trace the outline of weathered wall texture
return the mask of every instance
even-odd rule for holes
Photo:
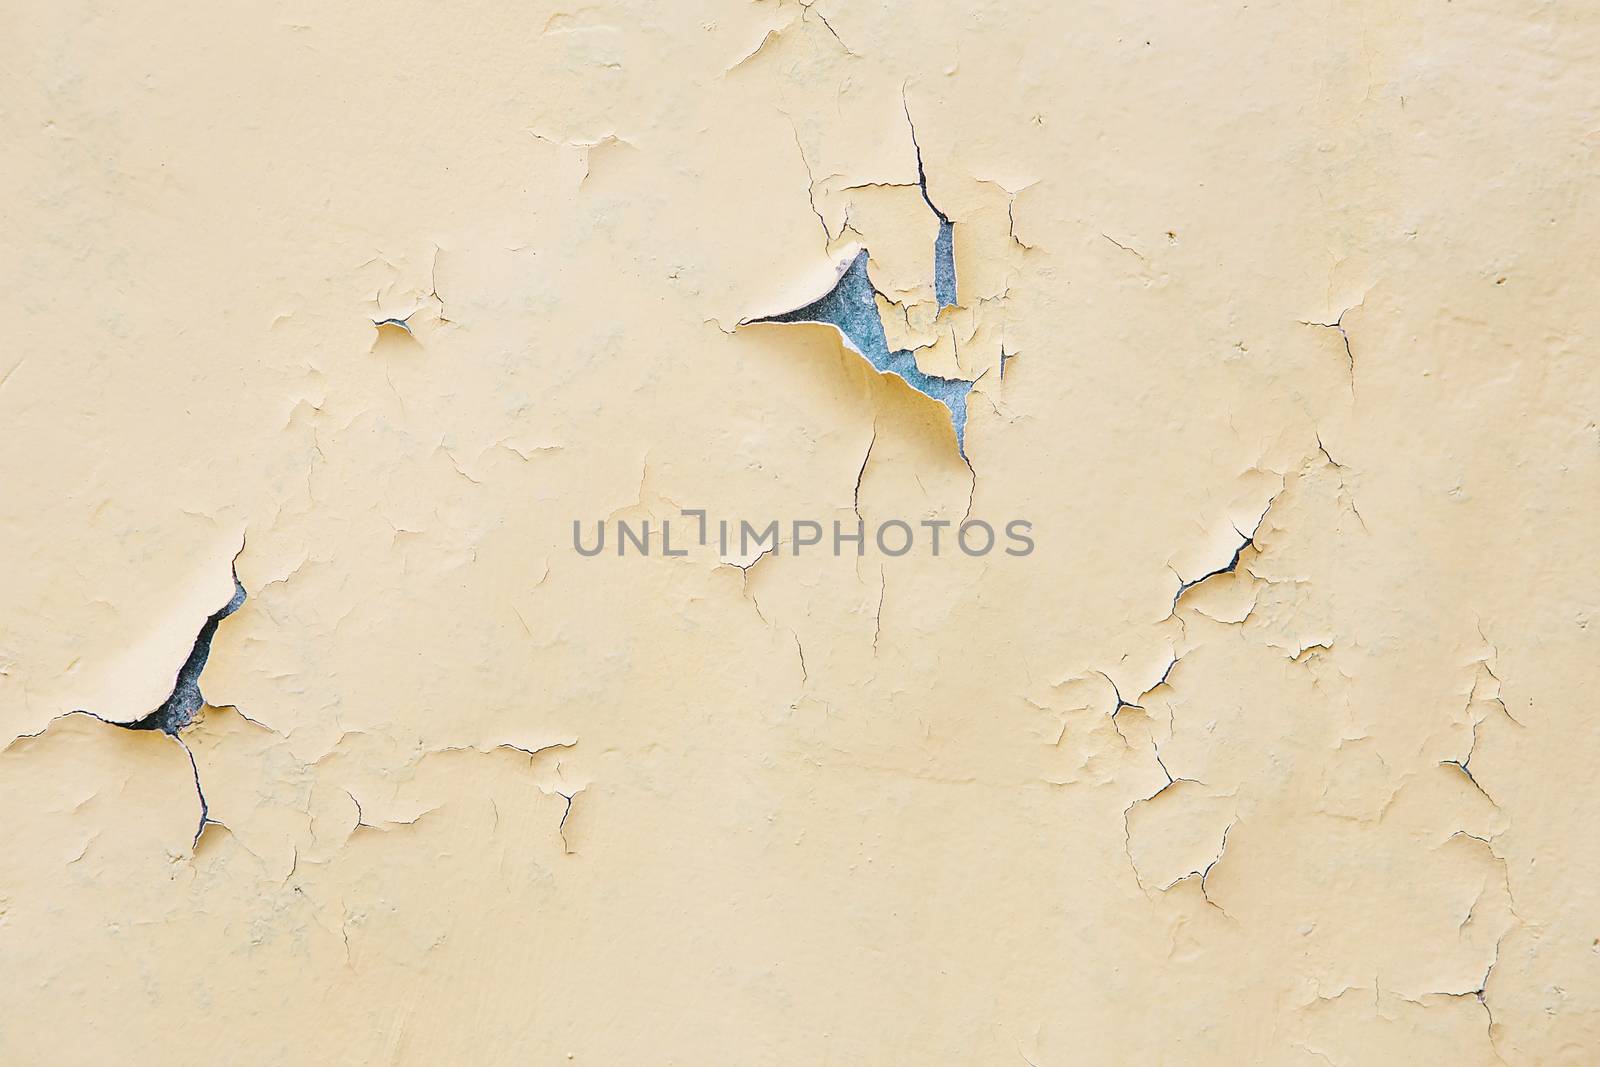
[[[1579,3],[922,4],[754,2],[117,4],[64,0],[6,12],[0,592],[0,1064],[1151,1065],[1600,1063],[1600,730],[1594,725],[1600,442],[1595,316],[1600,12]],[[719,545],[717,522],[783,522],[776,552]],[[867,544],[806,546],[808,529],[861,520]],[[1001,532],[992,553],[953,547],[963,519]],[[872,532],[902,520],[918,538],[904,556],[881,550]],[[614,538],[592,559],[574,550],[573,523]],[[1032,553],[1006,554],[1012,521],[1031,523]],[[614,540],[651,523],[649,556]]]

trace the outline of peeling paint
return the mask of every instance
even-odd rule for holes
[[[1600,489],[1600,378],[1592,352],[1594,73],[1600,11],[1542,4],[1176,8],[798,3],[423,5],[23,6],[7,75],[5,454],[0,613],[0,958],[6,973],[0,1064],[307,1065],[1432,1065],[1589,1067],[1600,1048],[1600,809],[1590,697],[1600,686],[1600,579],[1592,565]],[[814,532],[916,530],[906,551],[801,551]],[[960,531],[1004,531],[1026,518],[1028,552],[965,552]]]
[[[831,290],[821,298],[795,310],[752,320],[759,323],[821,323],[835,327],[849,346],[881,373],[896,375],[918,392],[942,404],[948,411],[958,450],[964,457],[968,398],[973,382],[928,375],[919,368],[914,352],[907,350],[890,350],[875,299],[875,291],[867,271],[868,253],[863,249],[850,261]],[[952,294],[954,285],[952,272],[949,283]]]

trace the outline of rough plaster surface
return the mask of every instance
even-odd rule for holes
[[[1600,384],[1594,350],[1600,14],[1575,2],[895,5],[891,3],[24,3],[5,13],[3,287],[0,639],[0,1061],[6,1064],[1179,1065],[1586,1065],[1600,1062],[1600,731],[1595,725]],[[1032,522],[1031,555],[798,551],[662,550],[660,525],[690,508],[724,520]],[[653,554],[574,551],[572,522],[652,525]],[[769,321],[822,300],[864,253],[854,323]],[[912,386],[941,380],[964,400],[964,455],[952,407]]]

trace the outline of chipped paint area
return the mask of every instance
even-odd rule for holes
[[[890,350],[875,298],[876,292],[868,276],[869,253],[863,249],[848,264],[831,290],[824,296],[794,311],[757,318],[755,323],[818,323],[836,327],[847,345],[880,372],[897,376],[918,392],[948,408],[957,448],[964,457],[968,396],[974,383],[927,374],[920,369],[911,350]],[[938,275],[938,290],[953,292],[953,272]],[[949,252],[949,223],[940,223],[940,247]],[[941,307],[946,303],[942,294],[939,299]]]
[[[558,1064],[1591,1065],[1600,1046],[1600,812],[1594,530],[1600,507],[1600,378],[1591,349],[1591,170],[1600,14],[1572,5],[1128,7],[791,3],[95,7],[69,2],[18,9],[7,89],[3,518],[0,522],[0,800],[8,812],[0,895],[0,1064]],[[720,522],[778,531],[770,544],[722,543]],[[603,551],[575,548],[578,528],[615,532]],[[974,553],[962,532],[988,529],[1002,547]]]

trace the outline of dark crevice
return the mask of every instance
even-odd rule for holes
[[[859,520],[863,518],[859,509],[861,488],[865,473],[875,446],[877,434],[876,425],[874,425],[873,433],[858,473],[853,494],[853,509]]]
[[[237,611],[248,595],[237,575],[236,562],[244,547],[242,543],[230,569],[234,588],[229,600],[204,622],[188,656],[179,669],[172,692],[158,707],[139,719],[129,722],[117,722],[87,710],[77,712],[126,730],[158,731],[168,736],[182,748],[189,763],[200,808],[199,818],[192,844],[197,846],[207,825],[219,822],[210,817],[208,802],[203,789],[195,755],[179,733],[192,724],[205,702],[199,686],[199,680],[209,658],[212,643],[221,621]]]
[[[953,254],[953,222],[931,199],[928,190],[926,173],[914,125],[902,85],[902,102],[915,154],[919,190],[925,203],[938,219],[939,225],[934,248],[934,278],[936,302],[940,309],[957,304],[957,282]]]
[[[234,591],[228,602],[209,617],[201,628],[189,655],[179,670],[173,691],[161,705],[140,719],[119,726],[134,730],[158,730],[175,736],[192,722],[204,702],[198,682],[209,658],[212,642],[221,621],[236,611],[245,601],[247,594],[235,571],[233,575]]]
[[[1255,540],[1272,505],[1278,499],[1275,494],[1248,534],[1234,527],[1234,532],[1242,539],[1227,564],[1213,569],[1194,579],[1186,580],[1174,570],[1179,580],[1179,586],[1174,595],[1168,617],[1175,617],[1180,600],[1187,592],[1212,578],[1235,573],[1240,565],[1244,551],[1257,548]]]

